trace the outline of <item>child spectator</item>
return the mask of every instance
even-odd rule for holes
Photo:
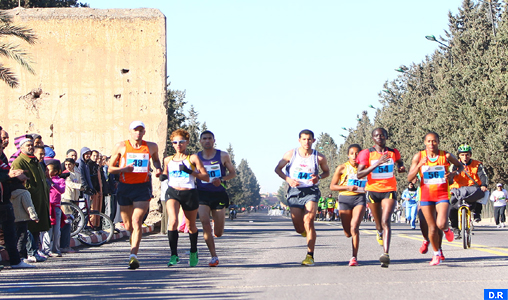
[[[69,174],[69,175],[65,180],[65,191],[62,197],[62,202],[74,202],[76,205],[78,200],[79,202],[80,191],[83,190],[80,175],[75,172],[76,161],[72,158],[66,158],[64,162],[65,170],[62,175]],[[70,223],[66,223],[62,229],[61,234],[61,253],[74,253],[77,251],[70,247],[70,234],[71,228]],[[73,213],[69,209],[66,211],[64,206],[61,212],[68,217]]]
[[[57,160],[47,160],[46,162],[48,174],[50,179],[50,189],[49,193],[50,203],[50,213],[51,227],[49,231],[44,234],[43,243],[43,251],[47,256],[54,257],[61,257],[60,244],[60,230],[63,220],[65,220],[65,216],[62,216],[61,205],[61,196],[65,191],[65,178],[60,178],[61,170],[61,163]]]
[[[26,246],[28,235],[27,236],[28,226],[28,221],[32,220],[38,223],[39,219],[32,201],[30,193],[24,187],[19,189],[12,191],[11,196],[11,204],[12,202],[15,218],[15,222],[17,237],[17,248],[21,258],[23,259],[27,259],[27,250]]]

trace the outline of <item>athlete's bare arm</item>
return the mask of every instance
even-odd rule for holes
[[[338,166],[335,171],[330,184],[330,189],[333,191],[354,191],[358,189],[358,187],[356,186],[343,186],[339,185],[339,182],[345,168],[345,164]]]
[[[162,170],[160,162],[158,150],[158,146],[156,143],[150,142],[146,142],[149,148],[150,153],[153,165],[155,169],[155,176],[158,177],[162,174]]]
[[[114,174],[125,173],[129,173],[133,171],[134,169],[134,165],[132,164],[129,165],[124,167],[119,167],[119,163],[121,158],[122,153],[126,152],[125,151],[125,142],[123,141],[116,144],[113,151],[108,168],[109,173]]]
[[[449,183],[453,183],[453,178],[457,175],[461,173],[464,169],[464,168],[463,164],[459,162],[457,158],[452,154],[447,152],[446,155],[447,160],[457,167],[457,170],[454,171],[447,174],[446,174]]]
[[[368,175],[369,174],[376,168],[380,165],[388,161],[389,160],[388,155],[388,154],[384,153],[381,157],[376,163],[365,169],[366,166],[362,164],[359,164],[357,171],[357,176],[358,178],[362,178]]]
[[[421,166],[423,166],[427,161],[427,156],[420,158],[420,151],[413,156],[412,162],[409,173],[408,174],[408,182],[412,182],[416,177]]]
[[[221,160],[228,171],[227,175],[221,178],[225,181],[232,179],[237,176],[236,175],[236,171],[229,155],[227,152],[221,151]],[[221,182],[221,180],[215,177],[212,183],[215,186],[220,186]]]
[[[274,170],[277,175],[284,180],[292,187],[296,187],[300,184],[297,180],[293,179],[288,176],[286,176],[282,170],[289,162],[291,159],[294,150],[289,150],[289,151],[285,153],[283,157],[279,162]]]
[[[406,172],[405,166],[403,164],[403,160],[401,159],[398,160],[394,163],[396,163],[398,167],[398,173],[402,173]]]
[[[163,169],[163,173],[164,175],[168,175],[168,172],[167,167],[172,158],[172,156],[167,156],[169,157],[164,158],[164,162],[163,160],[165,168]]]
[[[196,171],[198,172],[193,172],[193,176],[201,180],[202,181],[210,181],[209,176],[202,162],[196,154],[192,154],[190,157],[190,162],[196,166]]]
[[[311,177],[311,181],[315,184],[317,184],[321,178],[322,179],[323,179],[329,176],[330,174],[329,166],[328,166],[326,157],[322,154],[318,152],[318,163],[323,173],[320,174],[319,177],[313,174]]]

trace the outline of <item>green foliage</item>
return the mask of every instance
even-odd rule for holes
[[[239,171],[236,164],[234,152],[231,144],[229,144],[229,146],[226,150],[230,156],[232,163],[235,168],[237,175],[236,177],[228,181],[226,181],[226,185],[227,189],[226,190],[230,199],[230,201],[236,204],[242,199],[242,183],[239,176]]]
[[[89,4],[81,2],[74,0],[19,0],[21,1],[15,0],[0,0],[0,9],[10,9],[18,7],[19,3],[23,8],[36,8],[49,7],[47,8],[54,7],[89,7]]]
[[[199,138],[201,131],[201,126],[198,120],[198,113],[192,104],[191,107],[186,118],[186,124],[182,127],[189,132],[190,136],[189,144],[187,147],[188,153],[196,153],[202,149],[199,143]]]
[[[34,32],[30,29],[24,27],[14,26],[12,23],[12,17],[6,12],[0,10],[0,57],[5,57],[14,60],[31,73],[36,73],[29,64],[31,63],[27,53],[21,49],[19,45],[15,45],[8,43],[1,42],[2,39],[6,37],[16,37],[30,44],[34,44],[37,38]],[[3,65],[0,60],[0,81],[3,81],[12,88],[19,87],[19,80],[11,70]]]
[[[491,183],[502,182],[506,183],[508,178],[508,122],[507,117],[508,103],[508,13],[505,6],[501,6],[498,1],[475,3],[469,0],[465,0],[456,15],[449,14],[449,25],[443,37],[437,39],[442,43],[432,55],[424,58],[422,62],[414,64],[409,67],[400,67],[407,71],[399,75],[397,79],[385,83],[384,89],[379,95],[382,108],[377,111],[372,125],[365,112],[356,129],[351,129],[349,136],[340,151],[340,160],[345,161],[345,150],[349,144],[356,142],[365,147],[372,146],[369,130],[375,127],[384,127],[389,133],[387,146],[399,149],[406,166],[410,167],[412,156],[418,151],[424,148],[423,139],[426,132],[435,131],[441,136],[440,148],[455,155],[457,147],[462,143],[469,143],[473,149],[473,158],[483,162]],[[400,191],[405,187],[406,174],[398,176]]]
[[[235,195],[235,204],[242,206],[252,206],[259,205],[261,200],[260,191],[260,187],[256,178],[249,166],[247,160],[242,159],[238,167],[238,177],[241,183],[241,195]]]
[[[338,147],[332,137],[327,133],[321,133],[317,140],[316,144],[315,149],[326,157],[330,171],[330,176],[319,181],[319,187],[321,194],[326,195],[332,193],[330,189],[330,185],[332,176],[335,169],[339,164],[338,155]]]
[[[167,120],[167,131],[166,144],[164,152],[164,156],[168,156],[175,153],[174,149],[171,143],[170,136],[173,131],[182,127],[186,119],[183,108],[186,103],[184,100],[186,95],[186,91],[173,90],[169,88],[171,83],[169,82],[167,86],[166,94],[166,98],[164,102],[164,106],[166,110]]]
[[[286,205],[287,205],[287,202],[286,195],[289,185],[286,181],[283,181],[277,192],[276,196],[279,201]]]

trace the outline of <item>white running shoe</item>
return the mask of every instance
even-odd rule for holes
[[[33,265],[28,264],[23,261],[22,261],[16,265],[12,265],[11,268],[15,269],[30,268],[35,268],[35,266]]]

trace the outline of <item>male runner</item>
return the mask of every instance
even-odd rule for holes
[[[207,130],[200,134],[200,143],[203,150],[197,153],[203,164],[211,180],[207,182],[196,179],[199,198],[199,215],[203,230],[203,236],[212,257],[209,263],[210,268],[219,265],[219,260],[216,253],[215,246],[210,219],[210,214],[212,215],[214,223],[213,231],[216,237],[222,236],[224,230],[225,216],[225,209],[229,204],[229,198],[223,185],[222,182],[232,179],[236,176],[236,172],[228,153],[214,148],[215,143],[214,134]],[[226,176],[226,168],[228,172]]]
[[[318,185],[319,180],[329,176],[329,169],[326,158],[324,155],[312,149],[312,145],[315,141],[313,132],[308,129],[300,131],[299,138],[300,147],[286,152],[274,170],[277,174],[290,185],[287,194],[287,202],[290,207],[291,215],[294,227],[298,233],[307,238],[307,243],[308,251],[306,257],[302,262],[302,265],[314,265],[314,257],[313,257],[316,238],[316,234],[314,226],[314,221],[317,209],[317,203],[320,196]],[[319,175],[319,166],[323,172]]]
[[[151,189],[151,183],[149,173],[149,162],[151,157],[155,172],[157,178],[162,172],[158,152],[158,145],[152,142],[142,141],[145,134],[145,126],[143,122],[139,121],[134,121],[129,125],[130,133],[130,138],[115,145],[113,153],[110,160],[109,168],[109,172],[113,174],[120,174],[120,181],[118,185],[118,191],[117,195],[122,219],[126,229],[131,232],[131,251],[129,265],[128,269],[135,269],[139,268],[139,263],[137,259],[137,255],[142,235],[141,229],[144,217],[149,207],[149,203],[152,196]]]

